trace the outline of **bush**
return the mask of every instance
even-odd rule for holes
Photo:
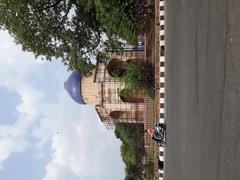
[[[143,63],[128,63],[126,69],[126,73],[119,77],[120,78],[123,83],[124,81],[125,88],[121,95],[126,98],[131,96],[135,94],[140,94],[148,96],[152,98],[154,97],[154,75],[152,70],[152,66],[150,69],[146,67]]]
[[[136,40],[136,32],[135,27],[136,29],[136,24],[134,14],[134,0],[110,0],[112,1],[106,0],[96,0],[96,5],[98,14],[98,18],[103,26],[104,30],[108,35],[113,36],[111,35],[116,35],[121,38],[131,43],[135,42]]]
[[[121,77],[121,80],[124,82],[125,86],[126,89],[137,90],[141,89],[141,81],[143,80],[144,74],[144,70],[142,66],[138,64],[128,64],[126,69],[126,73]]]
[[[128,180],[136,178],[140,176],[141,176],[141,171],[142,171],[140,163],[141,163],[138,152],[140,149],[144,148],[144,141],[143,136],[144,132],[144,128],[142,124],[136,124],[120,123],[116,123],[115,126],[115,133],[116,137],[120,139],[122,141],[121,150],[121,154],[123,161],[124,162],[126,166],[125,171],[126,171],[126,175],[125,180]]]

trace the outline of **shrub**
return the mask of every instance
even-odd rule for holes
[[[140,94],[148,96],[152,98],[154,97],[154,75],[152,70],[152,66],[151,68],[147,68],[143,63],[128,63],[126,68],[126,72],[121,76],[118,78],[120,78],[123,83],[124,81],[125,88],[121,95],[125,97],[128,97],[135,94]]]

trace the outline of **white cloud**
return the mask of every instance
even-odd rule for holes
[[[4,161],[5,160],[14,152],[23,152],[26,147],[27,147],[28,143],[25,138],[19,137],[5,137],[0,139],[0,147],[1,151],[0,152],[0,161]],[[2,169],[2,164],[0,164],[0,169]]]
[[[47,85],[46,92],[42,92],[37,89],[26,79],[33,74],[38,72],[45,65],[39,60],[34,60],[34,56],[29,53],[23,53],[20,48],[15,46],[12,42],[11,38],[4,32],[0,32],[0,37],[2,44],[0,44],[0,70],[1,74],[0,79],[0,87],[4,87],[19,94],[22,102],[15,108],[19,115],[14,124],[10,125],[0,125],[0,169],[5,161],[11,157],[12,153],[25,151],[27,147],[31,147],[35,146],[38,152],[37,157],[44,157],[43,150],[47,143],[51,142],[51,159],[46,166],[46,173],[42,178],[45,180],[63,180],[68,179],[69,173],[79,177],[79,179],[112,179],[123,179],[124,173],[123,163],[120,161],[119,142],[115,138],[112,131],[106,131],[102,124],[99,123],[97,115],[92,107],[85,107],[78,105],[72,101],[62,89],[56,92],[60,97],[54,102],[50,103],[43,102],[44,93],[47,93]],[[58,75],[62,70],[53,69],[53,72],[60,83],[64,83],[64,75]],[[36,140],[32,145],[28,138],[35,138]],[[48,75],[42,74],[47,78]]]
[[[28,142],[26,137],[27,131],[34,121],[36,116],[38,115],[37,111],[38,105],[41,100],[42,93],[35,89],[31,87],[31,85],[26,82],[25,78],[38,68],[39,64],[32,62],[34,56],[29,53],[23,53],[20,48],[14,44],[11,37],[5,32],[0,32],[0,38],[2,43],[0,45],[0,55],[1,53],[0,62],[0,70],[1,74],[0,79],[0,87],[4,87],[11,91],[18,93],[21,99],[21,103],[16,107],[16,111],[20,114],[13,125],[0,125],[0,147],[1,151],[0,156],[0,167],[4,161],[9,158],[10,155],[15,152],[20,152],[24,151],[27,146]]]
[[[46,175],[42,180],[53,180],[66,179],[65,175],[67,170],[68,171],[81,178],[92,177],[92,179],[96,179],[100,177],[100,179],[111,179],[114,177],[117,179],[113,174],[120,174],[118,179],[123,179],[123,164],[115,163],[120,161],[119,147],[119,143],[115,138],[112,132],[104,130],[99,130],[97,114],[95,113],[94,108],[85,107],[74,104],[64,92],[59,100],[56,104],[48,105],[48,108],[43,107],[41,110],[45,118],[40,121],[39,127],[36,127],[33,132],[33,136],[39,139],[40,144],[37,145],[42,146],[50,137],[52,142],[52,159],[46,167]],[[109,173],[109,169],[111,169],[111,173]]]

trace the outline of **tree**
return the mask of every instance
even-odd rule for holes
[[[144,131],[143,130],[144,128],[142,124],[136,124],[120,123],[116,123],[115,126],[115,132],[116,138],[119,138],[122,142],[121,148],[121,153],[122,159],[126,166],[125,169],[126,175],[125,180],[137,179],[141,173],[141,167],[142,169],[141,162],[141,157],[139,160],[138,152],[139,148],[144,149],[144,144],[143,135]]]
[[[116,37],[121,37],[121,33],[108,30],[108,24],[104,24],[105,20],[104,20],[107,1],[95,0],[68,0],[18,0],[17,2],[12,0],[1,0],[0,7],[0,27],[8,31],[15,39],[16,43],[21,44],[23,50],[33,52],[37,57],[40,56],[48,60],[57,59],[61,59],[65,65],[69,66],[69,69],[76,70],[86,75],[93,67],[92,59],[96,57],[97,50],[102,46],[107,48],[112,40],[116,41]],[[107,34],[108,40],[103,40],[102,35]],[[119,4],[118,0],[114,0],[115,5]]]
[[[136,39],[136,28],[137,24],[136,23],[136,19],[134,16],[134,0],[96,0],[96,6],[98,10],[98,16],[101,23],[103,24],[106,31],[108,35],[116,34],[120,37],[128,41],[129,42],[134,42]]]

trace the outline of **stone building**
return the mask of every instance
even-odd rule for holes
[[[144,60],[144,49],[125,49],[120,51],[104,52],[99,53],[97,58],[97,62],[95,67],[92,71],[90,76],[82,77],[78,72],[73,72],[65,83],[65,88],[71,97],[77,102],[81,104],[85,104],[94,105],[99,116],[102,122],[108,125],[110,125],[116,122],[144,123],[144,97],[141,92],[137,92],[133,95],[126,97],[122,95],[125,89],[124,84],[118,77],[125,73],[127,64],[139,62]]]

